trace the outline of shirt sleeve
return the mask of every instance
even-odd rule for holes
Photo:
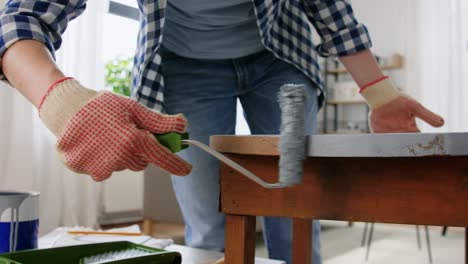
[[[40,41],[44,43],[54,56],[55,50],[59,49],[62,41],[61,35],[63,34],[69,22],[81,14],[85,9],[87,0],[50,0],[46,1],[36,0],[10,0],[3,9],[0,10],[0,56],[1,58],[6,50],[17,41],[25,39],[32,39]]]
[[[372,44],[367,28],[356,20],[354,13],[349,0],[303,0],[304,8],[309,20],[314,26],[318,33],[321,37],[322,41],[317,47],[319,54],[323,56],[343,56],[355,53],[370,48]]]

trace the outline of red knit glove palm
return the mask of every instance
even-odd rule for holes
[[[58,135],[57,148],[66,166],[75,172],[89,174],[96,181],[101,181],[109,177],[113,172],[128,169],[136,171],[142,170],[150,163],[174,175],[185,175],[189,173],[192,166],[180,158],[158,142],[153,135],[171,132],[184,132],[186,127],[186,119],[181,115],[163,115],[145,107],[134,100],[108,92],[94,92],[82,87],[74,80],[67,80],[56,86],[48,96],[40,111],[41,117],[49,128]],[[48,113],[55,108],[65,111],[71,104],[73,110],[70,118],[62,118],[67,121],[63,123],[60,116],[55,110],[55,116]],[[92,96],[83,105],[75,98],[79,98],[85,93]],[[54,124],[57,120],[65,125],[54,128]],[[66,106],[63,100],[70,100]]]
[[[443,118],[429,110],[413,99],[398,92],[389,78],[384,78],[370,85],[361,90],[361,93],[369,104],[371,111],[369,116],[371,129],[372,133],[413,133],[420,132],[416,124],[417,117],[435,127],[441,127],[444,123]]]

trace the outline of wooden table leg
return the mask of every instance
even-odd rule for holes
[[[153,230],[153,221],[150,219],[144,219],[143,226],[143,233],[146,235],[152,236]]]
[[[308,219],[304,219],[294,218],[293,221],[293,230],[292,253],[292,264],[310,264],[312,260],[312,220]]]
[[[256,216],[228,215],[226,215],[225,248],[225,264],[254,264],[255,254],[255,236]]]

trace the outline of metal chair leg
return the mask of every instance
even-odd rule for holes
[[[442,231],[442,236],[446,236],[446,235],[448,228],[447,226],[443,226]]]
[[[416,225],[416,231],[417,241],[418,249],[421,250],[421,242],[420,238],[419,225]]]
[[[367,240],[366,256],[364,260],[368,261],[370,253],[370,248],[372,243],[374,227],[374,223],[371,223],[369,232],[369,236]],[[431,245],[430,240],[429,231],[427,226],[424,226],[425,230],[426,240],[428,251],[429,263],[431,264],[433,263],[433,259]],[[365,224],[361,245],[362,246],[365,244],[366,240],[367,233],[369,223],[365,223]],[[420,236],[419,227],[420,226],[416,225],[417,241],[418,245],[418,249],[421,250],[421,243]],[[467,231],[468,233],[468,228]]]
[[[363,234],[361,242],[361,247],[365,246],[367,236],[368,224],[366,221],[364,228]]]
[[[144,219],[143,226],[143,233],[147,235],[151,236],[153,232],[153,224],[154,224],[153,220],[149,219]]]
[[[366,254],[366,259],[364,260],[368,261],[370,252],[370,249],[373,237],[374,223],[371,223],[370,231],[368,240]]]
[[[425,227],[426,239],[428,249],[429,263],[432,264],[433,262],[432,252],[431,247],[429,233],[428,228],[427,226],[423,226]]]

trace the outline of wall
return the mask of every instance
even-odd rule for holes
[[[359,21],[367,26],[372,38],[374,44],[373,51],[378,54],[385,55],[389,55],[396,52],[403,53],[406,51],[405,45],[406,39],[407,16],[411,12],[408,8],[408,0],[353,0],[352,3],[356,16]]]
[[[101,215],[101,219],[105,218],[111,222],[112,215],[118,214],[122,217],[121,213],[131,213],[129,214],[125,214],[125,217],[138,217],[141,213],[143,206],[143,172],[134,172],[128,170],[114,173],[110,179],[104,182],[103,199],[104,211]]]

